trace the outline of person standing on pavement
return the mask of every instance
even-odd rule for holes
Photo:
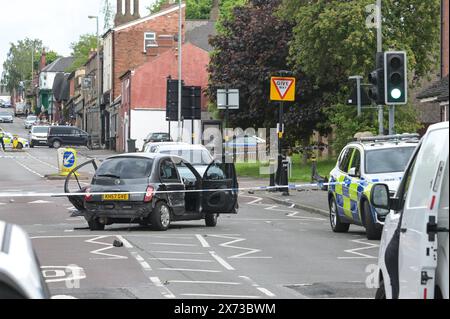
[[[3,151],[5,151],[5,146],[3,138],[4,138],[4,133],[2,129],[0,127],[0,143],[2,147]]]

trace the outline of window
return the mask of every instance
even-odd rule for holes
[[[180,181],[179,177],[178,176],[177,170],[174,164],[174,163],[169,160],[163,160],[160,166],[160,175],[161,179],[163,182],[174,183],[179,183]]]
[[[366,174],[377,174],[397,172],[403,172],[405,169],[416,147],[402,147],[400,148],[393,148],[371,151],[366,152]]]
[[[100,167],[96,173],[96,177],[105,178],[112,177],[116,177],[122,179],[140,179],[147,178],[151,173],[153,164],[153,160],[149,159],[133,158],[123,157],[106,160]]]
[[[353,152],[353,148],[347,148],[342,154],[339,161],[339,169],[343,172],[347,173],[351,157]]]
[[[220,164],[213,164],[215,165],[211,165],[207,171],[205,178],[207,180],[225,180],[227,177],[225,173]]]
[[[353,156],[353,160],[350,168],[356,168],[355,172],[357,176],[359,176],[361,172],[361,154],[359,150],[357,149],[356,148]]]
[[[158,45],[156,39],[156,33],[152,32],[146,32],[144,35],[144,51],[145,51],[150,47],[157,47]]]

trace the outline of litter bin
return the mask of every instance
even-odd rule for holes
[[[131,153],[135,153],[136,151],[136,140],[132,139],[129,139],[127,142],[128,148],[128,152]]]

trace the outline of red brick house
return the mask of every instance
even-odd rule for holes
[[[166,119],[166,108],[167,78],[178,79],[178,52],[175,48],[163,53],[155,59],[133,70],[129,70],[121,77],[122,83],[122,99],[119,114],[118,151],[125,151],[126,141],[129,137],[137,141],[136,146],[140,149],[146,136],[152,132],[167,132],[169,128]],[[209,52],[187,41],[182,48],[182,72],[185,85],[190,86],[200,86],[203,90],[208,84],[208,76],[207,67],[209,63]],[[194,125],[198,142],[200,137],[201,123],[197,121]],[[190,140],[191,122],[186,120],[185,128],[188,133],[187,140]],[[207,112],[207,98],[202,96],[202,110]],[[172,132],[176,132],[178,123],[172,123]]]
[[[109,30],[103,37],[103,76],[102,105],[103,129],[105,136],[105,141],[107,145],[114,149],[119,128],[119,110],[122,87],[121,76],[129,70],[133,70],[146,63],[152,62],[164,53],[177,47],[177,42],[179,14],[179,5],[164,5],[160,11],[154,14],[141,18],[139,14],[139,0],[125,0],[125,12],[121,11],[123,0],[117,0],[118,11],[115,18],[115,27]],[[183,21],[185,21],[185,3],[182,7]]]

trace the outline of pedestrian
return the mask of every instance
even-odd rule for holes
[[[0,143],[2,147],[3,151],[5,151],[5,146],[3,138],[4,138],[4,133],[2,129],[0,127]]]

